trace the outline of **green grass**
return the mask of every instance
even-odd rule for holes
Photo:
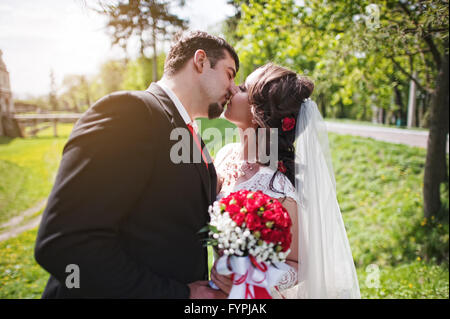
[[[358,268],[357,270],[362,298],[367,299],[448,299],[449,295],[449,275],[448,268],[421,261],[416,261],[410,263],[378,268],[379,272],[379,278],[377,283],[374,270],[370,268]]]
[[[448,213],[448,183],[442,187],[442,197],[443,207],[437,219],[427,220],[423,218],[423,201],[422,196],[423,178],[426,150],[420,148],[377,141],[370,139],[329,133],[330,143],[336,179],[338,198],[358,273],[362,298],[448,298],[449,271],[448,266],[449,232]],[[370,283],[373,278],[373,273],[369,265],[374,265],[379,268],[380,284],[378,288],[370,288]],[[366,285],[367,276],[369,285]]]
[[[23,233],[15,238],[0,242],[0,299],[21,298],[40,298],[49,276],[47,272],[40,267],[34,260],[34,244],[37,232],[36,230],[31,230]]]
[[[422,259],[448,262],[448,181],[442,195],[443,209],[438,220],[425,221],[423,217],[423,201],[422,197],[423,175],[426,151],[419,148],[387,143],[358,137],[330,134],[330,143],[332,147],[333,163],[336,176],[338,196],[356,264],[362,266],[375,262],[381,266],[396,265],[400,263],[414,261],[418,256]]]
[[[419,148],[387,143],[364,138],[329,133],[337,185],[338,197],[357,269],[362,298],[449,298],[448,248],[449,238],[448,213],[448,184],[443,187],[443,208],[437,219],[427,220],[423,219],[422,183],[426,151]],[[37,265],[33,258],[33,251],[36,229],[0,243],[0,298],[39,298],[49,275]],[[26,150],[26,143],[33,145],[39,141],[44,145],[59,143],[53,147],[58,150],[52,153],[55,158],[51,160],[57,166],[64,139],[60,140],[48,138],[22,140],[22,148],[16,147],[23,155],[19,156],[13,151],[4,152],[4,147],[10,144],[0,144],[0,160],[6,153],[11,157],[17,156],[15,162],[25,166],[29,165],[20,160],[21,156],[33,159],[36,170],[40,172],[48,164],[44,161],[39,162],[37,155],[30,156]],[[211,121],[202,120],[202,131],[213,125],[221,128],[234,127],[221,119]],[[374,279],[378,276],[378,285],[373,287]],[[11,174],[12,181],[8,182],[14,184],[15,174]],[[42,177],[43,173],[33,173]],[[35,154],[40,153],[31,147]],[[378,271],[374,271],[372,267],[377,267]],[[31,188],[23,188],[25,192]],[[25,199],[31,197],[24,194]],[[211,255],[208,262],[212,263]]]
[[[52,186],[62,153],[63,146],[70,132],[72,125],[59,125],[58,129],[60,136],[54,139],[52,127],[39,133],[37,137],[21,139],[17,138],[13,139],[0,136],[0,225],[48,196]]]

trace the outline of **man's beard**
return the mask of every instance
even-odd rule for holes
[[[225,108],[218,103],[211,103],[208,108],[208,119],[212,119],[217,118],[221,115],[224,109]]]

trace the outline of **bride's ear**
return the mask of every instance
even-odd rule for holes
[[[199,49],[195,52],[193,59],[193,62],[195,70],[200,73],[202,73],[205,65],[206,62],[207,64],[207,58],[205,50]]]

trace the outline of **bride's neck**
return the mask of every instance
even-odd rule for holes
[[[254,163],[258,161],[257,154],[258,149],[257,145],[257,141],[256,130],[257,129],[249,127],[251,128],[239,128],[240,142],[240,160],[246,161],[250,163]]]

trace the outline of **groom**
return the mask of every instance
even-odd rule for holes
[[[206,281],[208,277],[207,252],[203,246],[198,232],[208,221],[208,206],[215,200],[217,179],[214,167],[206,150],[199,157],[201,162],[176,163],[170,159],[171,148],[177,141],[170,138],[172,130],[181,129],[186,131],[190,139],[191,158],[205,146],[197,135],[194,119],[201,117],[213,118],[220,115],[234,85],[234,78],[239,67],[239,60],[233,48],[222,39],[199,31],[184,33],[171,48],[164,65],[164,75],[161,81],[151,84],[147,91],[116,92],[101,99],[92,106],[76,124],[65,147],[58,174],[40,225],[35,248],[35,259],[51,274],[42,298],[201,298],[226,297],[220,292],[209,288]]]

